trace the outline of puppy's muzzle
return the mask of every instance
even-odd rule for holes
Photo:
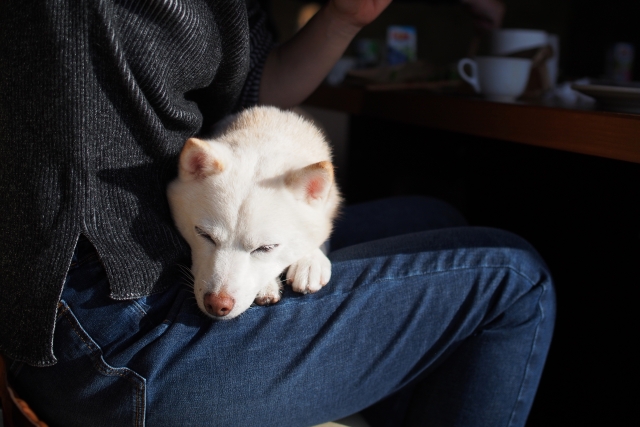
[[[235,299],[224,291],[217,294],[211,293],[206,293],[203,300],[204,306],[208,314],[217,317],[223,317],[229,314],[232,310],[235,304]]]

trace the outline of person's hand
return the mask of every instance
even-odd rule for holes
[[[473,17],[476,29],[480,31],[489,31],[500,27],[505,13],[505,4],[500,0],[460,0],[466,6]]]
[[[367,25],[377,18],[384,9],[390,4],[392,0],[330,0],[326,7],[333,16],[346,24],[357,28],[361,28]]]

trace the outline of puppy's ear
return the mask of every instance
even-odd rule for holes
[[[295,170],[288,173],[285,178],[285,183],[290,190],[293,191],[297,198],[305,201],[309,203],[326,199],[333,184],[334,176],[333,167],[330,161],[323,161],[306,166],[301,169]]]
[[[213,174],[221,173],[225,168],[224,164],[215,154],[207,142],[196,138],[190,138],[185,144],[182,150],[179,161],[179,175],[180,179],[184,180],[203,179]]]

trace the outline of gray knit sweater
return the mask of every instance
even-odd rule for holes
[[[245,4],[244,0],[1,0],[0,5],[0,307],[0,351],[12,358],[43,366],[53,364],[52,342],[57,306],[78,236],[85,235],[95,246],[107,271],[113,299],[129,299],[160,292],[176,280],[176,263],[188,264],[188,247],[173,226],[165,196],[166,184],[176,175],[178,154],[185,140],[231,112],[256,101],[261,70],[272,42],[266,27],[266,17],[256,4]]]

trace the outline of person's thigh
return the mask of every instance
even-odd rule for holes
[[[485,422],[476,425],[495,425],[528,409],[518,407],[528,377],[535,377],[544,363],[553,325],[553,294],[549,275],[543,263],[526,243],[508,233],[487,229],[453,228],[396,237],[347,247],[332,253],[333,278],[323,290],[313,295],[297,295],[287,290],[281,302],[269,307],[253,307],[234,321],[213,321],[200,314],[189,289],[176,287],[169,292],[132,302],[109,301],[106,283],[99,286],[76,285],[63,296],[95,350],[92,366],[72,370],[73,360],[61,360],[58,368],[22,368],[22,378],[38,381],[39,372],[49,369],[47,393],[55,393],[58,405],[65,394],[73,396],[78,419],[95,416],[95,425],[114,425],[112,420],[127,417],[137,421],[142,413],[148,425],[304,426],[342,417],[366,407],[430,372],[471,337],[484,336],[496,341],[469,356],[480,376],[472,382],[493,377],[493,396],[500,404],[475,409]],[[121,395],[128,401],[127,410],[97,413],[82,400]],[[43,405],[49,420],[65,419],[63,425],[80,425],[67,410]],[[64,340],[65,328],[59,325],[54,343],[57,352],[67,355],[61,347],[83,345]],[[461,393],[471,399],[474,393],[468,390],[449,391],[455,399]],[[105,377],[122,379],[117,385],[99,382]],[[55,375],[64,375],[63,389],[56,388]],[[504,365],[495,353],[510,354]],[[97,360],[116,371],[105,372]],[[69,357],[80,359],[73,351]]]

